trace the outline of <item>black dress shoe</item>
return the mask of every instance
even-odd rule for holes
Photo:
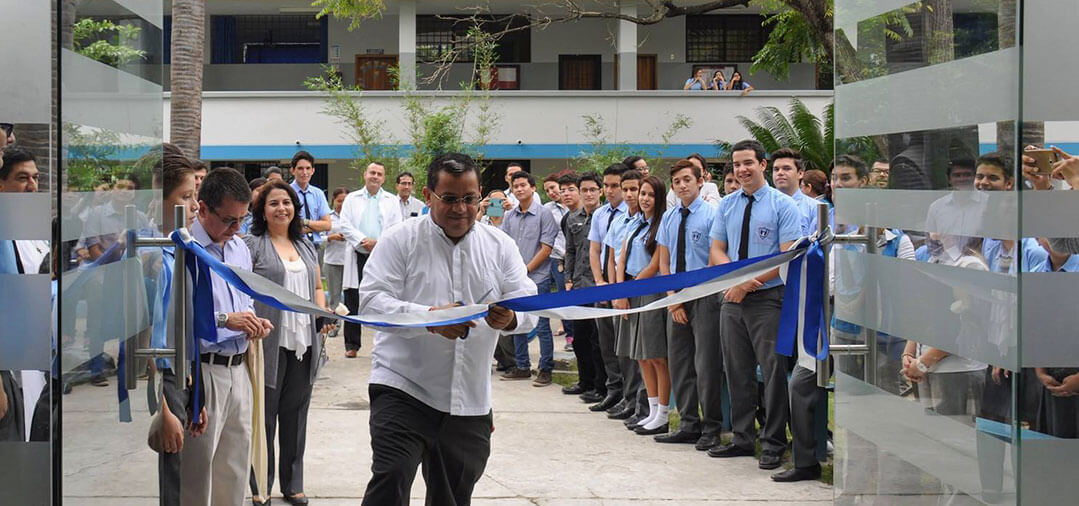
[[[285,495],[284,497],[285,501],[294,506],[305,506],[309,503],[308,499],[305,495],[301,497],[296,497],[295,495],[291,496]]]
[[[659,443],[688,444],[693,444],[700,438],[701,434],[693,432],[686,432],[679,430],[674,432],[655,436],[654,440]]]
[[[562,393],[568,395],[579,395],[585,393],[586,389],[579,384],[575,383],[575,384],[568,386],[562,387]]]
[[[635,414],[623,421],[624,424],[628,430],[635,430],[639,426],[641,422],[648,418],[647,416],[643,417],[639,416]]]
[[[715,446],[707,452],[710,457],[720,458],[743,457],[751,457],[755,455],[755,452],[753,448],[742,448],[732,443],[727,445]]]
[[[621,401],[621,396],[614,394],[608,394],[604,399],[597,404],[590,406],[588,410],[595,412],[601,412],[606,411],[617,404]]]
[[[591,391],[587,391],[578,396],[581,401],[586,403],[593,404],[601,401],[606,397],[603,395],[593,390]]]
[[[819,464],[812,467],[804,468],[794,468],[772,475],[771,479],[776,482],[793,482],[809,480],[816,480],[820,479],[821,473],[821,468]]]
[[[778,454],[766,452],[762,452],[759,461],[759,469],[769,470],[776,469],[781,466],[783,454]]]
[[[694,448],[699,451],[706,451],[716,446],[720,443],[720,438],[718,434],[703,434],[697,441]]]
[[[616,414],[621,412],[625,410],[628,401],[624,398],[618,403],[605,411],[609,414]]]
[[[653,429],[647,429],[643,426],[639,426],[633,431],[639,435],[653,435],[662,434],[666,433],[669,429],[669,424],[665,424]]]
[[[271,500],[272,499],[268,498],[264,501],[260,501],[256,499],[252,499],[252,502],[254,506],[267,506],[271,504]]]
[[[620,420],[625,420],[635,415],[636,409],[634,403],[630,402],[626,402],[622,404],[626,405],[622,410],[612,414],[608,414],[607,416],[609,419]]]

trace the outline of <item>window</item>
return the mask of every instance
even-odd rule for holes
[[[211,64],[243,63],[326,63],[327,20],[304,15],[244,15],[240,16],[212,16],[211,45],[212,49]]]
[[[464,40],[472,23],[469,18],[455,18],[451,16],[421,15],[416,17],[417,49],[417,57],[419,61],[431,63],[455,49],[461,50],[458,61],[473,61],[474,56],[469,43]],[[498,42],[497,54],[499,63],[529,63],[531,55],[531,30],[520,30],[504,34]],[[489,33],[501,32],[508,27],[526,26],[527,22],[523,17],[515,16],[505,20],[507,16],[496,15],[480,18],[486,20],[481,26]]]
[[[770,27],[762,26],[764,18],[758,15],[699,15],[686,17],[686,46],[687,62],[750,62],[755,54],[764,46],[770,33]]]

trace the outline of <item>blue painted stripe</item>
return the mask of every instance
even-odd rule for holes
[[[1079,153],[1079,143],[1075,142],[1067,142],[1065,143],[1049,143],[1050,146],[1055,146],[1068,153],[1073,154]],[[997,143],[980,143],[979,148],[979,154],[982,155],[993,152],[997,150]]]

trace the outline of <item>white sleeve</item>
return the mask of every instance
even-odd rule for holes
[[[361,213],[356,209],[357,205],[357,200],[353,194],[349,194],[343,203],[339,221],[340,225],[340,232],[344,237],[346,241],[354,250],[359,251],[362,240],[366,238],[354,224],[357,221],[361,218]]]
[[[399,299],[399,291],[404,285],[408,269],[407,263],[409,256],[407,249],[409,235],[403,230],[398,234],[389,234],[383,237],[376,248],[371,252],[364,268],[363,277],[358,290],[359,301],[358,306],[358,314],[386,314],[428,311],[429,306]],[[379,331],[403,337],[412,337],[430,335],[424,328],[399,327],[380,327]]]

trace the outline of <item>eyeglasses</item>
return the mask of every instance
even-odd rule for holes
[[[467,206],[476,206],[482,198],[478,195],[472,194],[461,197],[457,196],[442,196],[432,192],[430,193],[445,204],[451,206],[461,203]]]
[[[246,213],[243,217],[237,218],[231,217],[227,218],[221,215],[212,207],[208,207],[208,210],[213,214],[218,217],[227,228],[231,228],[239,226],[240,223],[245,220],[250,216],[250,213]]]
[[[10,123],[0,123],[0,130],[3,130],[5,136],[9,137],[12,135],[14,128],[14,124]]]

